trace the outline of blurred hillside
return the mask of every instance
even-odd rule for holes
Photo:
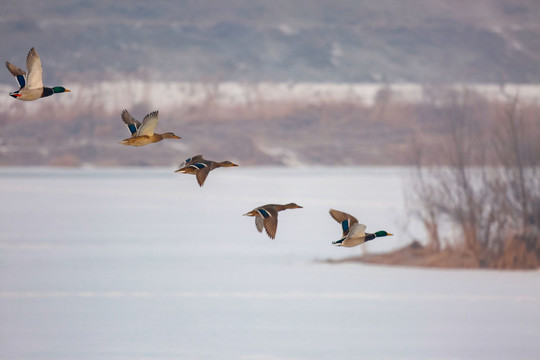
[[[74,91],[27,103],[12,99],[6,94],[17,87],[7,69],[0,72],[0,165],[170,165],[198,152],[211,158],[236,160],[245,165],[266,164],[284,165],[307,164],[353,165],[358,164],[412,164],[416,156],[413,144],[416,138],[434,145],[427,155],[437,162],[436,146],[448,97],[450,84],[470,84],[457,91],[463,94],[470,85],[481,122],[490,120],[503,100],[488,95],[495,90],[500,95],[518,95],[534,109],[539,97],[540,69],[540,2],[532,0],[417,0],[399,1],[309,0],[285,1],[240,0],[218,1],[84,1],[35,1],[0,2],[0,47],[3,59],[22,67],[29,49],[35,45],[43,61],[45,85],[64,85]],[[159,132],[173,131],[184,138],[180,141],[166,141],[141,149],[122,147],[117,142],[128,135],[119,115],[125,107],[138,119],[153,110],[160,110]],[[512,83],[520,85],[507,92]],[[395,92],[394,85],[405,87]],[[492,84],[486,89],[477,84]]]
[[[540,109],[540,87],[536,86],[462,86],[444,87],[404,85],[387,86],[328,84],[274,84],[246,85],[232,83],[170,84],[133,81],[122,83],[79,84],[72,87],[73,92],[31,102],[21,102],[10,98],[0,101],[0,165],[60,165],[75,166],[86,165],[111,166],[127,165],[148,166],[174,166],[189,156],[201,153],[211,159],[228,159],[244,165],[413,165],[421,158],[431,164],[446,164],[444,153],[440,151],[440,141],[451,128],[455,112],[460,112],[465,102],[474,126],[468,131],[475,136],[475,146],[485,148],[488,154],[496,152],[486,131],[495,126],[502,108],[517,94],[523,112],[538,125]],[[124,107],[136,118],[141,119],[150,111],[159,110],[158,132],[174,131],[183,140],[167,140],[140,148],[123,146],[117,142],[130,135],[119,115]],[[171,96],[166,99],[159,98],[164,92]]]
[[[277,0],[177,1],[103,0],[87,1],[30,1],[2,2],[0,10],[1,58],[21,65],[30,47],[36,46],[47,67],[47,79],[51,81],[106,80],[127,74],[148,80],[217,81],[412,82],[540,83],[540,2],[533,0],[406,0],[365,1],[347,0]],[[12,81],[7,72],[2,72],[0,82]]]

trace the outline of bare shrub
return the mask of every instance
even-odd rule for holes
[[[424,225],[429,240],[428,245],[439,251],[446,247],[442,242],[441,227],[451,227],[455,234],[451,240],[451,245],[473,254],[477,267],[522,268],[539,267],[540,251],[540,189],[539,170],[540,154],[536,145],[540,142],[539,119],[522,110],[517,97],[511,99],[505,104],[497,104],[494,118],[488,119],[478,115],[483,103],[466,91],[447,95],[438,106],[447,131],[442,134],[437,148],[430,147],[429,151],[438,151],[444,161],[444,166],[427,166],[421,161],[422,153],[427,150],[420,144],[415,144],[417,159],[416,173],[410,200],[418,206],[414,214]]]

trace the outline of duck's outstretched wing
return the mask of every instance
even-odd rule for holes
[[[154,111],[154,112],[147,114],[143,120],[138,132],[138,136],[152,136],[157,125],[159,120],[158,119],[158,111]]]
[[[141,125],[139,121],[132,117],[126,109],[124,109],[121,115],[122,119],[128,128],[132,136],[136,136],[137,132]]]
[[[27,78],[26,89],[39,89],[43,88],[42,75],[42,66],[40,58],[36,51],[34,47],[29,51],[27,58]]]
[[[329,213],[332,217],[333,218],[342,225],[343,235],[344,237],[348,235],[350,229],[353,225],[358,224],[358,220],[354,217],[351,215],[344,212],[338,211],[339,210],[330,209]],[[364,228],[365,230],[365,224],[364,226],[363,224]]]
[[[197,179],[198,184],[202,187],[209,173],[212,169],[211,165],[212,162],[203,159],[201,155],[194,156],[196,157],[186,159],[186,161],[181,165],[179,169],[174,172],[178,172],[190,174],[195,174]]]
[[[204,160],[202,155],[196,155],[191,157],[190,157],[185,160],[180,166],[181,167],[187,166],[192,164],[196,162],[198,162]]]
[[[261,214],[263,218],[263,224],[267,234],[271,239],[275,239],[278,223],[278,211],[273,208],[259,208],[258,210]]]
[[[278,221],[277,216],[273,216],[264,220],[264,227],[266,231],[268,236],[272,239],[275,239],[277,229]]]
[[[202,162],[198,162],[191,165],[191,166],[195,166],[199,169],[196,173],[196,177],[199,185],[202,187],[211,169],[210,168],[207,164]]]
[[[25,86],[26,82],[26,73],[21,69],[7,61],[6,62],[6,66],[10,72],[16,79],[21,89]]]
[[[255,217],[255,223],[256,227],[259,232],[262,232],[264,228],[264,219],[262,217],[256,216]]]

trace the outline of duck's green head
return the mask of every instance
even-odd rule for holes
[[[376,231],[378,232],[374,233],[376,237],[380,237],[390,236],[394,235],[385,231]]]
[[[60,86],[57,86],[52,88],[54,94],[55,93],[60,93],[69,92],[71,91],[65,88]]]

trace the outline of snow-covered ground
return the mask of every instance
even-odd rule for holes
[[[173,168],[131,169],[96,169],[0,168],[0,359],[253,359],[537,359],[540,352],[540,272],[435,270],[350,264],[328,265],[313,260],[359,255],[364,248],[335,248],[330,242],[340,237],[340,226],[327,214],[330,207],[352,213],[372,231],[384,229],[397,235],[367,243],[367,251],[383,251],[407,244],[412,236],[421,236],[421,228],[413,223],[407,228],[403,198],[408,170],[401,168],[237,168],[214,170],[200,189],[193,176],[173,173]],[[261,204],[296,202],[305,208],[280,212],[277,239],[273,241],[256,231],[253,219],[241,215]]]

